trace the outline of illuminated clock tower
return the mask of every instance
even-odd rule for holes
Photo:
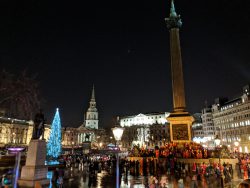
[[[174,142],[184,142],[191,141],[191,126],[194,119],[186,110],[185,96],[184,85],[183,73],[182,64],[181,49],[180,42],[179,31],[182,25],[181,17],[176,13],[173,0],[171,2],[170,14],[169,18],[165,18],[166,22],[170,35],[170,48],[171,64],[172,82],[173,104],[173,110],[167,119],[170,124],[170,140]]]

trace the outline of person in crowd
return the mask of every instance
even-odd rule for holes
[[[54,186],[55,184],[55,187],[58,181],[59,175],[58,168],[56,168],[53,172],[52,182]]]
[[[63,169],[59,169],[58,174],[58,178],[57,183],[59,188],[63,188],[64,172],[64,170]]]
[[[138,159],[135,163],[135,170],[137,177],[139,174],[139,170],[140,164],[139,166],[139,162]]]
[[[1,178],[0,188],[4,188],[6,184],[5,179],[6,181],[6,174],[3,174]]]
[[[151,176],[149,180],[149,188],[156,188],[156,186],[155,181],[153,176]]]
[[[159,186],[159,182],[156,176],[153,177],[153,181],[155,184],[155,188],[158,188]]]
[[[247,179],[243,181],[238,185],[238,188],[250,188],[250,179]]]
[[[231,182],[232,176],[231,172],[230,174],[230,169],[229,164],[225,164],[227,165],[225,166],[223,171],[225,178],[225,183],[227,183]]]

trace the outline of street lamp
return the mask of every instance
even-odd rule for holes
[[[238,141],[235,141],[234,144],[237,150],[238,153],[238,149],[239,143]]]
[[[14,171],[13,171],[14,173],[13,176],[14,174],[13,179],[13,187],[16,188],[17,188],[17,184],[19,176],[20,166],[20,164],[22,152],[25,148],[23,147],[18,147],[14,148],[8,148],[7,150],[11,152],[13,152],[16,154],[15,158],[15,162]]]
[[[219,138],[217,134],[216,137],[214,140],[216,148],[219,146],[220,146],[220,144],[221,140]],[[219,151],[219,165],[220,163],[220,149]]]
[[[121,140],[124,129],[125,128],[118,127],[114,127],[116,128],[112,128],[112,131],[115,139],[117,143],[116,145],[118,145],[118,141],[120,141]],[[119,188],[119,152],[118,154],[119,150],[117,150],[116,157],[117,158],[116,161],[116,188]]]
[[[217,134],[216,137],[214,140],[216,146],[219,146],[221,141],[218,136]]]
[[[99,148],[101,149],[103,144],[101,141],[99,144]]]
[[[214,140],[215,146],[218,147],[219,157],[219,165],[218,166],[220,170],[220,167],[221,163],[220,165],[221,152],[219,147],[220,147],[221,140],[220,139],[218,136],[217,134]],[[221,171],[220,175],[221,187],[224,187],[224,183],[223,174]]]

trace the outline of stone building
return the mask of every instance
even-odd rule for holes
[[[194,115],[193,113],[194,121],[192,125],[192,135],[193,141],[197,142],[201,142],[204,137],[203,127],[202,124],[201,117],[201,113],[195,113]]]
[[[94,140],[94,132],[90,129],[81,126],[77,128],[72,127],[68,127],[62,128],[62,146],[66,148],[77,147],[81,147],[82,145],[85,141],[90,141],[90,142]]]
[[[217,131],[214,125],[213,120],[212,112],[211,107],[206,107],[202,109],[202,113],[201,117],[202,121],[202,125],[204,136],[204,140],[209,141],[215,140],[214,139],[216,135],[216,131]]]
[[[0,146],[2,147],[7,145],[28,146],[29,143],[32,137],[33,127],[33,121],[28,121],[9,118],[0,117]],[[81,126],[77,128],[71,127],[64,127],[61,129],[62,135],[62,147],[77,147],[81,146],[83,142],[87,140],[91,142],[95,139],[95,135],[93,130]],[[51,125],[45,124],[44,138],[48,141],[50,134],[50,129]]]
[[[216,99],[214,104],[212,106],[212,113],[214,125],[218,131],[218,135],[222,141],[221,143],[235,149],[237,149],[242,152],[248,152],[250,148],[250,102],[249,85],[246,85],[243,89],[242,94],[238,97],[231,100],[223,99]],[[237,146],[238,144],[239,142],[239,146]]]
[[[123,135],[122,140],[123,147],[127,148],[131,148],[134,145],[139,145],[145,147],[152,147],[152,148],[157,145],[160,146],[164,144],[164,142],[170,141],[169,140],[169,128],[168,123],[166,119],[170,113],[166,112],[162,112],[164,113],[154,113],[142,114],[134,115],[130,116],[118,117],[119,124],[123,127],[125,128]]]
[[[25,146],[28,145],[32,137],[33,127],[33,121],[20,120],[12,118],[0,117],[0,146],[11,145]],[[47,140],[49,138],[50,130],[50,125],[45,124],[44,138]]]

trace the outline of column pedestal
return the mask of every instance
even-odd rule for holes
[[[172,112],[167,119],[169,121],[170,125],[170,141],[173,142],[190,142],[191,140],[191,126],[194,119],[188,112]]]
[[[21,174],[21,178],[18,181],[18,185],[21,187],[34,187],[36,182],[39,182],[42,186],[47,185],[49,185],[50,181],[47,177],[48,168],[45,166],[46,154],[46,141],[44,140],[31,140],[29,144],[25,167],[22,168]]]

